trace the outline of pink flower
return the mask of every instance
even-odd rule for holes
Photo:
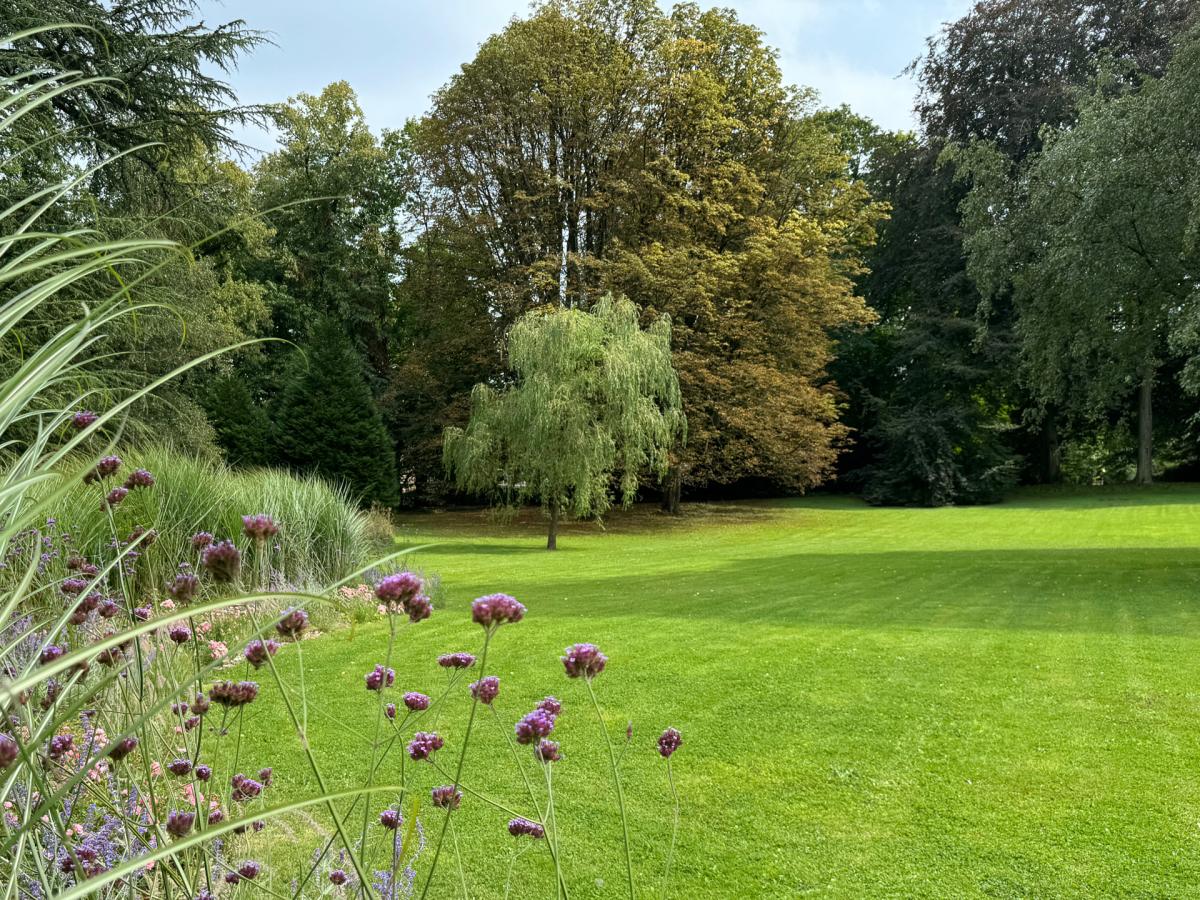
[[[150,770],[152,776],[157,777],[161,776],[163,771],[161,764],[157,761],[152,761]]]
[[[161,605],[162,609],[172,610],[176,607],[174,601],[169,598],[162,600]]]
[[[205,621],[198,626],[198,630],[203,634],[207,634],[212,630],[213,626],[211,622]]]
[[[209,641],[209,650],[212,659],[220,659],[228,656],[228,648],[224,642],[214,641]]]

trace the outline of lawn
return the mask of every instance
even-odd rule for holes
[[[402,542],[438,541],[414,561],[442,578],[443,601],[432,619],[403,631],[396,653],[397,689],[435,693],[445,677],[433,662],[439,652],[477,649],[478,636],[465,611],[475,595],[505,590],[528,605],[526,621],[500,630],[488,668],[504,683],[497,705],[506,728],[547,692],[565,701],[557,733],[566,755],[555,778],[567,878],[573,898],[623,896],[624,870],[606,755],[582,684],[564,679],[557,656],[569,642],[595,641],[610,655],[609,668],[595,683],[615,738],[633,722],[633,742],[624,763],[641,895],[659,895],[671,815],[663,762],[653,751],[654,739],[667,724],[681,729],[686,743],[674,759],[683,812],[672,897],[1178,897],[1200,892],[1200,487],[1170,486],[1145,491],[1030,492],[998,507],[882,510],[841,498],[705,506],[674,522],[646,509],[612,519],[606,532],[575,524],[563,532],[558,553],[546,553],[537,521],[500,527],[473,515],[423,515],[402,522]],[[362,785],[373,709],[362,675],[385,656],[386,628],[373,623],[303,644],[313,746],[331,788]],[[513,845],[504,814],[469,796],[454,819],[471,897],[501,897]],[[264,685],[263,699],[252,705],[241,752],[250,765],[275,765],[277,800],[313,788],[273,685]],[[463,781],[508,806],[529,808],[498,723],[484,716],[474,734]],[[516,862],[512,897],[552,897],[552,873],[544,852],[529,852]],[[298,821],[258,837],[265,854],[310,853],[317,834]],[[439,721],[449,765],[461,741],[466,702]],[[429,896],[462,895],[451,850]],[[408,765],[409,781],[424,790],[445,780],[427,765]],[[381,778],[400,777],[394,754]],[[294,651],[278,656],[294,672]]]

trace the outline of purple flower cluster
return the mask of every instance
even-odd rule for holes
[[[245,861],[234,871],[227,872],[224,877],[224,881],[231,885],[236,885],[242,880],[253,880],[260,874],[262,866],[257,862],[253,861]]]
[[[101,503],[100,509],[103,511],[114,508],[120,505],[129,493],[129,489],[122,486],[118,486],[110,490]]]
[[[111,476],[121,467],[122,461],[119,457],[111,455],[102,458],[93,469],[84,475],[84,482],[90,484]]]
[[[248,644],[245,650],[245,658],[254,668],[259,668],[267,662],[269,657],[275,656],[281,645],[272,639],[265,640],[255,639]]]
[[[180,572],[173,577],[166,587],[167,594],[176,602],[182,604],[187,604],[195,597],[199,590],[200,584],[198,577],[190,572]]]
[[[402,611],[407,614],[410,620],[415,623],[430,617],[433,608],[430,598],[423,593],[424,583],[418,576],[411,572],[405,571],[386,576],[375,585],[375,596],[392,612]]]
[[[579,643],[566,648],[561,659],[568,677],[574,678],[583,677],[589,681],[602,672],[607,662],[607,657],[592,643]]]
[[[418,692],[408,692],[403,696],[403,701],[406,707],[411,711],[416,712],[423,711],[429,708],[431,701],[429,697]]]
[[[518,721],[514,727],[516,741],[520,744],[527,745],[548,736],[555,726],[555,717],[541,709],[535,709]]]
[[[223,681],[213,685],[209,692],[212,701],[227,707],[240,706],[252,702],[257,696],[259,687],[257,683],[249,681],[234,682],[230,681]]]
[[[181,622],[176,622],[169,627],[168,634],[171,641],[177,644],[181,644],[185,643],[191,639],[192,634],[187,625]]]
[[[279,534],[280,528],[270,515],[264,514],[242,516],[244,534],[249,538],[261,543]]]
[[[198,550],[202,550],[212,544],[215,538],[210,532],[202,531],[193,535],[190,540],[193,549]]]
[[[389,687],[394,683],[395,675],[394,669],[386,668],[381,664],[377,664],[372,672],[365,675],[365,679],[366,689],[372,691],[381,691],[384,687]]]
[[[539,762],[546,763],[559,762],[561,759],[560,747],[558,743],[547,739],[541,739],[534,747],[534,756]]]
[[[398,811],[394,809],[386,809],[380,813],[380,824],[385,828],[392,830],[396,830],[400,825],[402,821],[402,817]]]
[[[516,623],[522,620],[526,611],[525,607],[514,598],[506,594],[498,593],[478,598],[472,602],[472,617],[474,622],[489,630],[494,629],[505,623]]]
[[[42,665],[47,664],[52,662],[62,656],[66,652],[64,648],[56,645],[48,645],[40,652],[39,659]]]
[[[174,775],[181,777],[188,775],[192,770],[192,764],[191,760],[184,758],[177,758],[169,763],[166,768]]]
[[[202,693],[197,693],[190,707],[192,713],[198,715],[204,715],[210,709],[210,701],[209,697]]]
[[[303,609],[291,607],[284,611],[275,627],[280,635],[294,640],[298,638],[309,625],[309,618],[307,612]]]
[[[500,687],[500,682],[498,676],[487,676],[469,685],[472,696],[485,705],[490,705],[498,695]]]
[[[526,835],[536,839],[544,838],[545,832],[543,826],[540,824],[524,818],[518,817],[509,821],[508,826],[508,830],[511,835],[515,837]]]
[[[139,742],[137,737],[133,736],[126,736],[112,743],[111,748],[108,752],[109,758],[115,761],[120,761],[130,754],[137,747]]]
[[[166,825],[167,833],[176,838],[181,838],[191,831],[195,821],[195,813],[188,811],[182,811],[174,810],[168,813]]]
[[[349,876],[344,869],[333,869],[329,874],[329,881],[336,886],[341,886],[346,884],[349,880]]]
[[[17,742],[11,735],[0,733],[0,770],[8,768],[19,757],[19,746]]]
[[[408,754],[414,761],[430,760],[434,752],[442,748],[445,740],[435,733],[417,732],[412,740],[408,745]]]
[[[195,766],[195,775],[197,779],[203,782],[209,781],[213,772],[210,767],[204,764]]]
[[[90,410],[81,410],[74,413],[71,419],[71,425],[77,430],[84,430],[96,422],[99,418],[98,414]]]
[[[666,729],[659,738],[657,742],[658,750],[660,754],[663,758],[668,758],[682,745],[682,737],[679,731],[672,727]]]
[[[456,809],[460,806],[462,798],[462,792],[457,790],[453,785],[448,785],[433,788],[431,792],[432,803],[435,808]]]
[[[140,468],[133,471],[126,479],[124,485],[127,489],[144,488],[154,487],[155,481],[154,475],[144,468]]]
[[[262,793],[264,786],[261,782],[249,778],[241,773],[232,776],[231,783],[232,789],[231,796],[233,800],[240,802],[256,798]]]
[[[241,553],[229,539],[207,545],[201,555],[201,564],[215,581],[223,583],[229,583],[235,581],[240,573],[241,561]]]
[[[437,660],[439,666],[444,668],[463,669],[473,666],[475,662],[475,658],[472,654],[463,652],[440,655]]]
[[[48,754],[51,759],[56,760],[60,759],[73,749],[74,742],[73,735],[68,733],[54,736],[49,742]]]

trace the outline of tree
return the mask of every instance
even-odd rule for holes
[[[678,381],[671,365],[669,320],[662,316],[644,330],[639,326],[637,309],[627,300],[604,297],[588,312],[557,308],[532,311],[520,319],[509,334],[509,359],[515,382],[499,389],[481,383],[474,389],[470,419],[465,429],[450,426],[445,433],[445,464],[461,489],[474,493],[489,493],[509,504],[537,499],[549,515],[548,550],[555,550],[560,515],[600,516],[612,506],[614,480],[623,505],[633,503],[643,472],[661,477],[667,470],[669,452],[685,430]]]
[[[1162,79],[1147,79],[1136,92],[1104,79],[1083,106],[1074,127],[1047,134],[1043,150],[1014,172],[992,146],[978,143],[958,157],[976,184],[963,205],[972,270],[985,292],[1011,288],[1018,305],[1022,356],[1028,379],[1043,400],[1070,407],[1080,420],[1093,421],[1133,400],[1137,431],[1137,483],[1152,481],[1154,393],[1161,368],[1171,349],[1172,332],[1196,309],[1195,278],[1200,265],[1196,242],[1196,152],[1194,98],[1200,89],[1200,31],[1192,31]]]
[[[763,43],[762,33],[727,10],[702,11],[694,4],[681,4],[665,15],[652,0],[548,1],[483,44],[478,55],[435,96],[432,110],[417,126],[414,141],[420,171],[439,199],[439,227],[460,232],[459,245],[478,247],[476,281],[486,292],[501,328],[530,308],[547,302],[585,309],[607,292],[639,298],[649,318],[666,312],[671,318],[674,356],[693,439],[675,453],[669,483],[697,486],[754,479],[784,490],[805,490],[828,475],[846,430],[838,424],[836,394],[824,371],[832,351],[829,329],[871,319],[852,284],[881,211],[849,173],[847,160],[813,112],[814,97],[784,85],[775,53]]]
[[[303,353],[294,353],[282,393],[274,410],[276,457],[282,463],[304,471],[315,471],[329,479],[345,483],[362,502],[393,506],[398,500],[395,461],[392,443],[366,381],[363,360],[335,320],[325,319],[317,323]]]

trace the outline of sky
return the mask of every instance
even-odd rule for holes
[[[300,92],[317,93],[332,81],[345,80],[352,84],[372,129],[395,128],[428,109],[429,97],[474,55],[480,43],[530,7],[524,0],[200,0],[201,13],[210,26],[241,17],[250,26],[267,32],[273,42],[244,57],[229,79],[243,103],[279,102]],[[888,129],[914,128],[911,109],[916,85],[902,70],[922,52],[925,38],[966,11],[972,0],[702,0],[702,4],[734,7],[742,20],[762,28],[767,43],[779,50],[782,72],[789,83],[816,88],[825,106],[847,105]],[[261,152],[272,148],[273,138],[262,131],[244,131],[237,136]]]

